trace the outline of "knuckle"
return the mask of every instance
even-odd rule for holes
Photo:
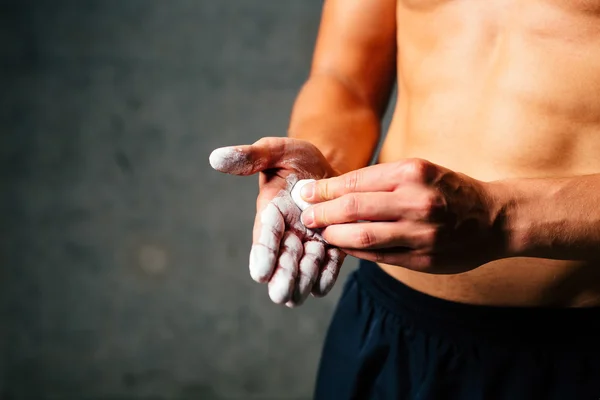
[[[317,182],[316,186],[318,187],[317,194],[318,192],[320,198],[323,199],[329,199],[330,197],[330,186],[328,181],[325,181],[321,182]]]
[[[359,185],[359,180],[360,172],[358,171],[353,171],[349,173],[345,176],[344,183],[344,189],[348,192],[352,192],[356,191]]]
[[[364,228],[358,228],[356,234],[357,242],[361,247],[366,248],[370,247],[375,243],[375,239],[373,233],[368,230]]]
[[[259,152],[255,156],[259,156],[271,155],[273,149],[277,147],[279,143],[276,137],[263,137],[253,143],[252,147]]]
[[[417,208],[421,216],[425,220],[430,220],[434,216],[437,206],[437,200],[435,194],[426,194],[419,202]]]
[[[423,231],[421,235],[421,240],[423,247],[430,248],[432,248],[436,241],[437,235],[437,229],[432,227]]]
[[[354,219],[358,214],[358,209],[359,205],[357,197],[354,195],[347,195],[341,198],[341,206],[342,212],[344,216],[350,219]]]
[[[429,172],[431,169],[431,163],[425,160],[417,158],[413,158],[405,161],[402,165],[403,169],[403,174],[407,179],[422,182],[428,179]]]
[[[315,223],[325,225],[329,225],[330,223],[328,216],[327,217],[326,207],[321,206],[317,205],[318,206],[314,206],[314,209]]]

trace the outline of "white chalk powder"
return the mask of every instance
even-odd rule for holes
[[[282,241],[278,263],[276,270],[268,284],[269,294],[272,301],[278,304],[282,304],[288,302],[291,298],[298,273],[298,263],[303,254],[303,246],[301,241],[294,233],[286,232]]]
[[[316,297],[325,296],[335,284],[343,259],[343,254],[339,249],[330,247],[318,232],[306,228],[301,221],[301,212],[309,205],[300,198],[299,194],[302,187],[313,179],[299,180],[293,174],[287,178],[287,189],[280,192],[262,212],[259,219],[261,225],[259,238],[251,250],[250,264],[251,276],[259,282],[268,282],[268,293],[273,302],[291,307],[300,306],[311,293]]]
[[[292,297],[291,301],[286,304],[289,307],[295,307],[301,305],[306,299],[311,292],[313,287],[319,276],[320,267],[325,257],[325,244],[319,241],[313,240],[304,243],[304,254],[299,264],[299,272],[297,282]]]
[[[249,267],[251,276],[255,281],[266,284],[273,273],[279,252],[280,242],[285,230],[285,221],[280,211],[273,202],[267,205],[260,215],[261,228],[258,242],[253,245],[251,250]]]
[[[329,293],[336,281],[339,274],[340,268],[344,258],[344,254],[338,248],[327,248],[326,265],[322,270],[319,278],[313,288],[312,293],[315,297],[322,297]]]
[[[313,179],[305,179],[303,180],[299,180],[294,186],[291,191],[291,198],[299,208],[303,211],[307,209],[311,204],[302,199],[300,192],[303,187],[307,184],[316,181]]]
[[[234,147],[223,147],[214,150],[210,155],[209,162],[213,169],[222,172],[232,174],[248,174],[252,169],[253,165],[247,154]]]

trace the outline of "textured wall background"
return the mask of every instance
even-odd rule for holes
[[[321,0],[68,0],[42,1],[0,1],[0,399],[310,399],[323,336],[342,285],[338,285],[328,297],[293,310],[271,304],[265,288],[250,280],[247,265],[257,178],[236,178],[213,172],[207,162],[211,149],[226,145],[249,143],[263,136],[284,136],[292,102],[307,73],[321,10]],[[347,260],[341,280],[356,266],[355,260]]]

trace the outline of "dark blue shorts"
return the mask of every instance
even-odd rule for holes
[[[376,399],[486,399],[526,400],[539,399],[600,399],[600,308],[529,308],[474,306],[447,301],[420,293],[391,278],[374,263],[361,262],[360,267],[349,277],[328,331],[319,368],[315,393],[315,400]]]

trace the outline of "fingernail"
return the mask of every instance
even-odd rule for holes
[[[314,211],[311,209],[304,211],[301,216],[301,221],[303,224],[304,225],[308,227],[313,224],[314,220]]]
[[[301,190],[301,195],[305,200],[309,200],[312,198],[314,191],[314,185],[313,183],[309,183],[305,185],[304,185]]]

